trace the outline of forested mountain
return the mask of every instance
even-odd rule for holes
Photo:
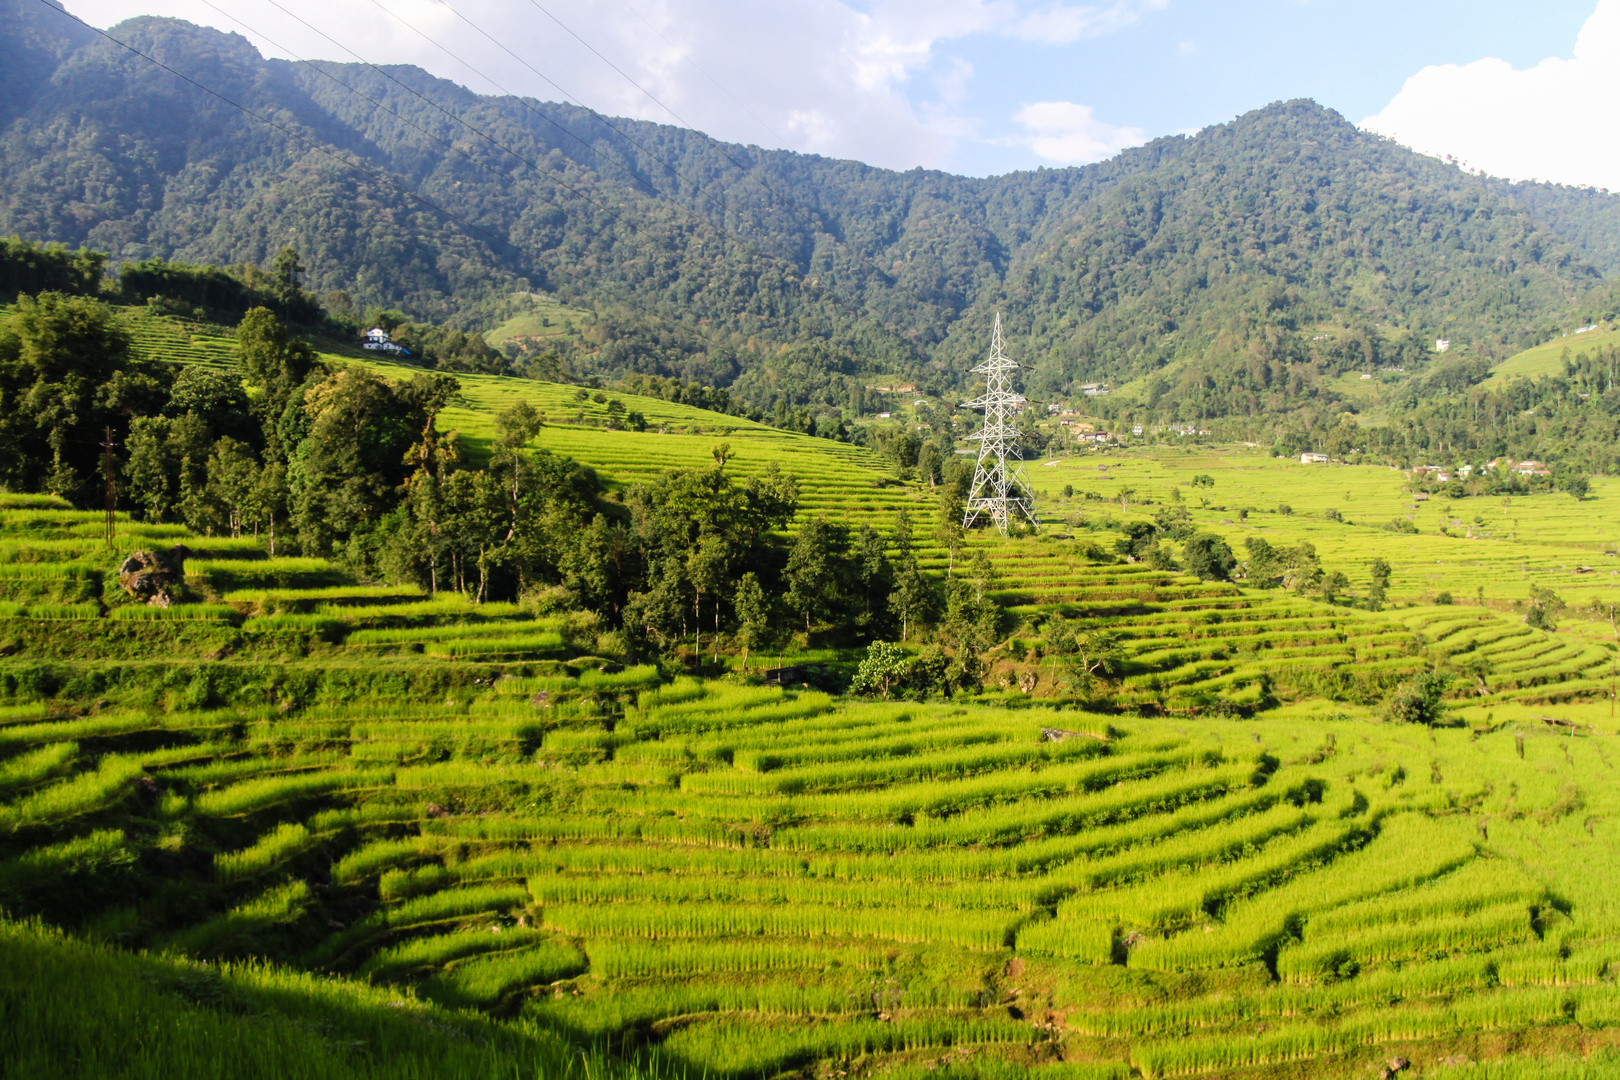
[[[1601,275],[1620,262],[1620,196],[1483,179],[1367,134],[1311,101],[1277,103],[1191,137],[1166,137],[1097,165],[976,179],[723,144],[677,127],[603,118],[571,106],[479,95],[413,68],[264,60],[244,38],[168,19],[133,18],[112,34],[222,96],[213,96],[33,0],[0,0],[0,46],[7,50],[0,136],[0,234],[106,250],[113,264],[157,256],[209,264],[263,264],[291,244],[307,265],[304,287],[470,329],[490,326],[536,289],[600,314],[587,351],[565,359],[575,375],[665,374],[728,388],[753,407],[849,408],[865,375],[896,372],[937,387],[957,386],[984,345],[992,310],[1002,309],[1039,394],[1069,393],[1078,381],[1146,379],[1145,400],[1187,417],[1289,411],[1316,395],[1321,378],[1356,367],[1417,365],[1437,335],[1491,360],[1614,298]]]

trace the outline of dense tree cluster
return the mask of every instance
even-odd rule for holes
[[[262,59],[245,40],[171,20],[132,19],[117,33],[258,111],[297,118],[302,137],[398,179],[398,189],[270,128],[43,8],[24,5],[0,29],[35,77],[0,120],[0,231],[108,251],[137,292],[208,310],[264,306],[297,323],[283,278],[242,275],[253,296],[214,276],[177,274],[161,257],[227,266],[268,265],[289,242],[304,255],[299,285],[325,298],[331,315],[399,308],[416,321],[404,334],[448,370],[480,371],[495,361],[481,348],[414,328],[491,326],[536,290],[594,312],[570,339],[516,360],[583,381],[655,376],[727,390],[737,406],[819,435],[874,409],[873,385],[891,378],[930,392],[961,387],[1000,309],[1031,372],[1032,394],[1072,396],[1085,381],[1143,380],[1146,411],[1167,422],[1230,418],[1317,435],[1346,404],[1329,384],[1343,372],[1425,367],[1435,337],[1447,337],[1477,363],[1616,305],[1597,268],[1614,270],[1612,230],[1620,198],[1541,185],[1503,185],[1406,151],[1309,102],[1277,103],[1191,137],[1166,137],[1096,165],[975,179],[716,144],[692,131],[601,117],[570,106],[480,97],[428,77],[394,80],[365,65],[300,66]],[[1447,369],[1448,392],[1474,375]],[[443,214],[401,193],[421,191]]]
[[[891,537],[813,517],[785,536],[798,508],[798,483],[773,466],[739,480],[728,444],[717,443],[710,468],[667,471],[610,496],[589,467],[531,446],[545,419],[525,402],[496,416],[497,435],[486,465],[464,461],[455,432],[439,432],[436,417],[459,389],[455,377],[435,370],[392,381],[362,366],[326,363],[269,308],[251,308],[237,325],[238,366],[233,370],[148,364],[135,357],[112,309],[95,298],[48,293],[21,297],[0,329],[0,483],[15,490],[44,490],[94,506],[102,494],[103,443],[110,431],[121,463],[115,478],[118,503],[148,522],[179,522],[203,534],[264,537],[272,554],[307,554],[339,559],[367,576],[490,599],[523,599],[539,610],[590,612],[623,654],[718,653],[722,637],[745,650],[765,650],[797,639],[854,643],[889,637],[914,641],[926,625],[935,643],[925,666],[934,689],[966,685],[975,675],[955,660],[999,639],[994,573],[981,553],[940,592],[917,565],[909,520],[902,514]]]

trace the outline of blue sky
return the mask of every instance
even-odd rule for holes
[[[1567,56],[1595,0],[1395,2],[1391,0],[1251,0],[1234,4],[1209,0],[1173,0],[1162,9],[1144,12],[1139,21],[1110,35],[1053,47],[990,37],[963,40],[955,50],[974,66],[976,112],[986,129],[1031,101],[1062,100],[1089,104],[1101,121],[1155,136],[1219,123],[1275,100],[1310,97],[1356,122],[1383,109],[1411,75],[1432,64],[1464,64],[1485,57],[1499,57],[1525,69],[1550,56]],[[970,142],[958,149],[956,167],[974,174],[1039,163],[1033,152],[1009,153],[1009,148]]]
[[[697,127],[723,139],[851,158],[891,168],[931,167],[979,175],[1098,160],[1159,135],[1198,130],[1276,100],[1307,96],[1425,153],[1454,156],[1491,174],[1620,188],[1620,153],[1605,145],[1620,95],[1620,0],[1247,0],[419,0],[65,0],[69,9],[103,28],[135,14],[173,15],[247,35],[267,56],[413,63],[481,92],[570,99],[604,112]]]

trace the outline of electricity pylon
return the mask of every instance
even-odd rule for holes
[[[995,317],[990,354],[984,362],[970,370],[985,375],[986,389],[982,396],[963,403],[963,407],[984,411],[984,423],[979,433],[969,438],[980,442],[974,481],[966,505],[963,528],[972,527],[981,514],[987,514],[1001,534],[1006,535],[1013,517],[1019,514],[1036,524],[1033,501],[1023,472],[1016,415],[1026,399],[1012,389],[1012,376],[1022,366],[1007,357],[1003,351],[1001,317],[998,311]]]

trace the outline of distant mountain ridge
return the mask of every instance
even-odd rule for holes
[[[413,68],[264,60],[243,37],[149,16],[118,25],[113,35],[278,125],[263,124],[33,0],[0,0],[0,46],[20,60],[0,77],[0,233],[107,250],[115,262],[158,256],[213,263],[265,262],[287,243],[300,248],[311,288],[466,326],[493,325],[519,294],[541,289],[568,303],[617,313],[593,362],[603,374],[662,373],[736,387],[755,402],[833,403],[865,372],[900,372],[940,386],[958,385],[985,342],[992,310],[1003,309],[1018,348],[1035,362],[1032,393],[1068,394],[1079,381],[1149,379],[1154,402],[1199,401],[1198,414],[1291,409],[1312,395],[1322,375],[1376,363],[1417,363],[1439,335],[1483,357],[1502,358],[1588,304],[1612,303],[1604,272],[1620,269],[1620,195],[1481,179],[1368,134],[1311,101],[1280,102],[1190,137],[1163,138],[1096,165],[971,178],[724,144],[669,125],[602,119],[572,106],[482,96]]]

